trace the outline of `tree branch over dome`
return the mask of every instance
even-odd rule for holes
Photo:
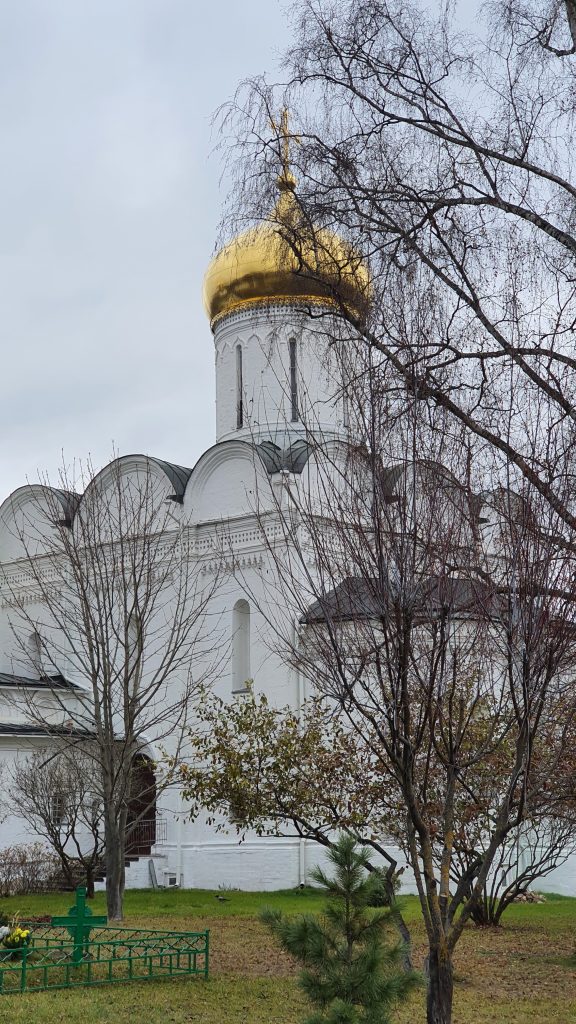
[[[294,190],[297,184],[294,176],[291,172],[290,149],[290,145],[291,141],[301,143],[300,137],[289,133],[289,112],[287,107],[284,107],[281,114],[280,122],[278,124],[272,117],[270,121],[270,125],[275,135],[279,142],[281,158],[282,170],[277,182],[279,189],[287,189]]]
[[[565,523],[567,544],[576,526],[572,503],[573,468],[566,457],[576,422],[576,360],[572,346],[576,324],[574,198],[576,192],[571,141],[576,133],[576,107],[574,103],[573,0],[553,4],[532,0],[491,8],[487,32],[457,31],[444,9],[371,0],[369,4],[331,4],[323,0],[299,0],[292,6],[296,38],[284,56],[285,83],[276,86],[261,78],[245,83],[220,118],[228,138],[236,136],[229,161],[235,166],[234,203],[239,215],[255,219],[266,211],[278,161],[278,144],[267,135],[272,110],[289,107],[301,145],[294,155],[300,221],[294,226],[292,250],[305,256],[310,231],[329,231],[345,239],[370,267],[371,298],[366,315],[359,317],[334,285],[335,310],[353,323],[359,338],[393,368],[397,385],[426,406],[439,406],[492,448],[505,475],[527,479],[550,503]],[[310,316],[323,316],[322,308],[309,306]]]
[[[301,306],[333,308],[343,303],[355,317],[362,318],[365,314],[370,294],[370,276],[365,260],[338,234],[308,222],[296,194],[296,180],[290,169],[290,140],[300,138],[288,132],[288,111],[284,108],[279,125],[270,117],[269,123],[279,146],[281,172],[276,181],[279,194],[272,210],[266,213],[257,225],[242,233],[222,248],[211,262],[205,276],[203,290],[204,305],[213,327],[229,313],[260,304],[286,302]]]

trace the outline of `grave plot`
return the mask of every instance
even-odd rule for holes
[[[30,943],[18,949],[0,949],[0,994],[118,983],[187,975],[209,976],[209,932],[184,932],[108,927],[106,918],[94,915],[86,903],[86,889],[79,886],[75,904],[65,916],[53,917],[48,925],[32,925]]]

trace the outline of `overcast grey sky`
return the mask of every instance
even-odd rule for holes
[[[68,459],[90,455],[98,466],[108,460],[114,443],[121,453],[146,452],[190,467],[214,439],[213,343],[201,301],[202,278],[214,246],[223,199],[218,158],[212,157],[211,114],[245,76],[274,69],[287,40],[287,21],[278,0],[198,2],[194,0],[0,0],[0,262],[1,312],[0,499],[44,469],[54,477],[63,451]]]

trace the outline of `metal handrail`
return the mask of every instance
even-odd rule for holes
[[[167,822],[165,818],[159,817],[151,819],[145,819],[138,822],[132,827],[127,828],[127,849],[133,848],[146,847],[167,841]]]

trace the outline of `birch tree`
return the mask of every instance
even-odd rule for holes
[[[319,261],[308,258],[323,244],[319,228],[336,230],[370,266],[371,286],[363,316],[354,314],[337,282],[346,280],[346,268],[335,266],[330,276],[334,309],[355,328],[364,345],[382,354],[396,383],[422,404],[438,407],[491,449],[503,473],[526,481],[548,502],[572,536],[576,523],[571,499],[576,367],[574,352],[576,234],[574,216],[576,181],[574,171],[576,27],[574,0],[526,0],[467,9],[468,29],[457,23],[454,7],[370,0],[366,3],[299,0],[291,5],[293,40],[285,52],[281,85],[262,77],[243,83],[234,100],[222,110],[219,123],[234,185],[226,212],[225,225],[269,218],[298,256],[298,274],[314,276]],[[283,224],[273,201],[276,178],[288,144],[299,216]],[[290,110],[290,129],[272,131],[280,107]],[[310,310],[330,331],[330,318]],[[322,252],[322,266],[334,256],[328,249]]]

